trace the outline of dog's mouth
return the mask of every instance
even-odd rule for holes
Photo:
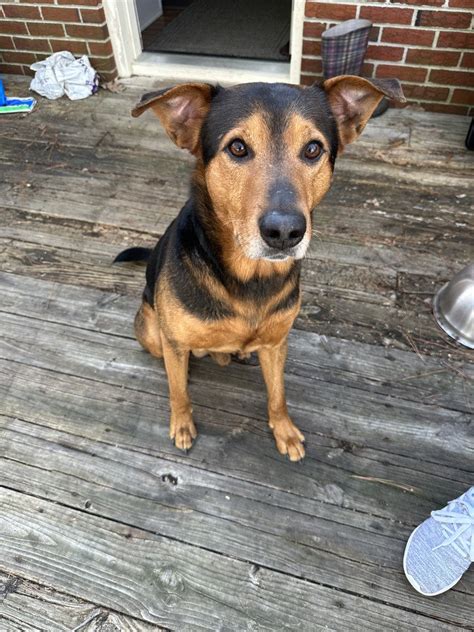
[[[286,251],[276,251],[278,252],[266,254],[261,257],[262,259],[270,261],[285,261],[291,258],[296,258],[294,254],[294,253]]]
[[[310,234],[304,237],[297,245],[284,249],[272,248],[260,239],[251,240],[250,242],[244,250],[245,254],[249,259],[256,260],[264,260],[274,262],[280,262],[292,259],[298,260],[304,258],[310,241]]]
[[[269,247],[265,244],[261,249],[259,256],[254,257],[275,262],[279,262],[291,259],[298,260],[304,258],[309,244],[310,238],[305,236],[301,242],[294,246],[283,250],[276,249]]]

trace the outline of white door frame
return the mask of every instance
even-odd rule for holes
[[[302,53],[305,0],[293,0],[290,43],[291,49],[291,63],[259,62],[255,60],[240,60],[194,56],[190,62],[188,56],[164,55],[143,52],[141,34],[136,9],[135,0],[103,0],[103,4],[119,77],[129,77],[133,74],[152,76],[158,78],[166,78],[219,81],[223,83],[229,83],[259,80],[264,81],[284,81],[295,84],[299,83]]]

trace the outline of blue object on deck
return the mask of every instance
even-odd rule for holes
[[[0,114],[12,113],[21,112],[30,112],[34,107],[36,103],[35,99],[30,97],[24,98],[10,98],[6,96],[4,88],[3,82],[0,78]]]

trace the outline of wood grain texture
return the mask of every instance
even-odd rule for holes
[[[472,355],[441,333],[431,317],[431,297],[437,289],[474,256],[471,188],[472,158],[463,148],[465,122],[461,117],[394,110],[371,122],[361,139],[339,160],[333,188],[315,214],[315,236],[303,270],[303,308],[290,339],[286,378],[290,412],[307,437],[307,457],[302,465],[294,465],[277,454],[267,422],[265,394],[259,366],[234,362],[224,370],[206,359],[191,362],[190,388],[200,435],[188,456],[174,448],[168,438],[169,393],[162,363],[144,353],[133,338],[132,323],[143,286],[143,266],[111,266],[114,254],[131,245],[152,245],[186,199],[192,160],[172,145],[151,115],[130,119],[130,108],[151,81],[134,78],[121,95],[107,92],[80,102],[40,100],[32,115],[0,119],[1,168],[0,201],[0,630],[24,632],[58,630],[98,632],[309,630],[432,631],[470,630],[474,608],[474,577],[469,572],[454,589],[435,599],[424,599],[409,587],[400,565],[406,540],[416,524],[474,483],[474,436],[472,430],[474,396]],[[24,90],[25,79],[11,79],[9,91]]]
[[[386,630],[399,630],[401,625],[413,630],[454,630],[455,626],[353,595],[336,593],[323,586],[298,579],[187,545],[122,524],[101,519],[22,494],[6,490],[2,494],[1,538],[0,549],[4,566],[19,574],[25,574],[55,587],[60,584],[69,594],[100,598],[101,605],[129,613],[146,621],[184,630],[259,630],[292,629],[296,626],[302,630],[346,629],[358,625],[363,615],[364,627],[375,632],[383,621]]]
[[[361,508],[349,517],[346,510],[335,505],[337,488],[322,490],[319,502],[306,502],[303,510],[295,493],[273,489],[271,493],[252,481],[229,479],[222,473],[210,472],[183,461],[179,463],[164,458],[131,451],[99,441],[92,441],[9,418],[6,422],[8,430],[0,447],[9,457],[0,468],[2,478],[8,487],[44,497],[44,489],[48,490],[47,498],[76,509],[122,522],[133,514],[135,526],[198,546],[209,548],[209,531],[213,532],[212,549],[250,562],[350,592],[354,592],[436,616],[439,604],[406,593],[406,582],[399,567],[404,543],[411,527],[373,514]],[[474,585],[468,578],[454,591],[443,597],[444,620],[461,622],[469,620],[470,608],[466,595],[472,600]],[[404,490],[418,496],[418,502],[424,505],[423,495],[443,485],[443,476],[431,477],[421,474],[420,480],[423,490]],[[336,466],[341,458],[335,445],[329,456]],[[55,454],[53,470],[45,461],[44,456]],[[331,538],[336,524],[338,533],[337,542]],[[70,468],[71,457],[75,462],[74,473]]]
[[[15,576],[0,572],[0,629],[5,632],[151,632],[165,629],[144,622],[97,606],[45,586]]]

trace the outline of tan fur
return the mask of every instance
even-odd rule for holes
[[[339,153],[343,152],[344,146],[355,141],[362,132],[374,111],[384,96],[404,103],[405,98],[398,80],[390,79],[369,80],[361,77],[346,75],[330,78],[324,82],[323,87],[327,94],[330,104],[338,125],[339,141],[340,145]]]
[[[305,237],[308,242],[311,235],[311,212],[329,189],[332,177],[328,141],[310,121],[290,110],[281,148],[276,148],[263,113],[257,111],[221,138],[220,148],[207,166],[203,164],[199,142],[200,127],[209,109],[212,95],[208,84],[186,84],[145,96],[132,112],[135,117],[152,107],[169,135],[178,146],[186,148],[198,158],[193,177],[196,189],[208,191],[218,221],[207,227],[219,244],[224,264],[231,275],[243,282],[258,276],[263,278],[278,275],[286,279],[293,260],[274,261],[251,255],[259,237],[258,221],[265,209],[272,182],[282,175],[295,189],[298,209],[305,215],[307,228]],[[234,352],[242,358],[257,350],[268,393],[268,414],[278,450],[295,462],[304,457],[303,436],[290,419],[286,406],[284,386],[284,366],[287,350],[287,336],[300,308],[299,298],[289,309],[274,310],[294,289],[295,279],[289,279],[278,292],[259,303],[232,295],[210,274],[191,270],[195,282],[228,307],[234,316],[210,321],[202,320],[187,311],[172,291],[165,266],[155,286],[154,309],[144,301],[135,320],[136,336],[142,346],[155,356],[164,358],[169,383],[171,412],[170,435],[178,448],[188,450],[197,434],[192,417],[187,385],[189,353],[199,357],[209,354],[221,365],[227,364]],[[371,82],[358,76],[329,79],[324,84],[338,127],[341,147],[354,140],[361,131],[383,95],[397,95],[397,82]],[[224,149],[235,138],[243,140],[254,152],[253,160],[236,164]],[[319,141],[326,151],[317,162],[307,164],[301,158],[302,148],[312,140]],[[274,155],[275,150],[285,153],[284,161]]]

